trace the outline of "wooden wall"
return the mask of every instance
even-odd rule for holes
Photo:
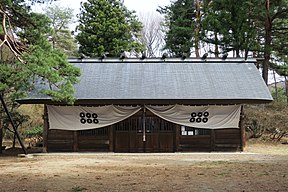
[[[90,151],[107,152],[110,150],[109,145],[109,127],[105,127],[107,128],[96,129],[83,131],[76,131],[54,130],[50,130],[48,131],[47,140],[47,151],[50,152],[73,152]]]
[[[70,152],[77,151],[126,152],[195,152],[228,151],[242,151],[245,144],[245,132],[243,126],[239,122],[240,129],[228,129],[202,130],[193,135],[182,135],[180,126],[163,120],[148,112],[145,117],[145,131],[146,141],[143,141],[143,131],[142,112],[141,111],[135,115],[121,122],[111,126],[103,128],[84,131],[82,131],[48,130],[48,123],[47,112],[45,109],[44,124],[44,151],[49,152]]]
[[[214,151],[241,151],[241,130],[239,129],[221,129],[219,130],[215,130],[214,147],[213,145]]]
[[[183,152],[196,152],[211,151],[210,139],[210,135],[197,135],[193,136],[180,136],[178,151]]]
[[[241,151],[241,130],[237,128],[232,128],[234,129],[227,129],[211,130],[209,134],[205,135],[196,135],[180,136],[179,141],[178,151],[187,152],[202,152],[223,151]]]
[[[73,131],[57,130],[50,130],[48,131],[47,144],[47,152],[70,152],[74,151],[74,133]]]

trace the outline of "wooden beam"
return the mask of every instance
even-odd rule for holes
[[[12,118],[9,112],[5,102],[1,94],[0,95],[0,100],[2,104],[6,114],[13,128],[14,132],[16,135],[22,149],[24,153],[24,154],[28,154],[27,153],[26,149],[21,139],[16,127]]]
[[[48,152],[48,135],[49,129],[48,118],[47,105],[44,105],[44,111],[43,118],[44,122],[43,135],[43,152]]]
[[[239,125],[240,131],[240,140],[241,144],[240,148],[241,146],[240,150],[243,151],[244,151],[244,149],[246,145],[246,136],[244,124],[244,107],[242,104],[241,108],[240,119]]]
[[[177,152],[179,151],[180,135],[180,132],[181,126],[176,124],[175,125],[175,131],[174,135],[175,133],[175,138],[174,151]]]
[[[78,150],[78,131],[73,131],[74,136],[73,143],[73,150],[74,152],[78,152],[79,148]]]
[[[215,142],[216,144],[215,140],[216,142],[215,135],[215,130],[213,129],[211,129],[210,136],[210,151],[215,151]]]
[[[146,109],[144,105],[143,106],[142,121],[142,126],[143,140],[142,139],[143,143],[143,151],[146,152],[146,116],[145,112],[146,114]]]
[[[2,126],[0,121],[0,155],[2,153],[2,149],[3,137],[3,131]]]
[[[109,151],[112,152],[114,151],[114,126],[112,125],[108,128],[109,134],[108,132],[109,136]]]

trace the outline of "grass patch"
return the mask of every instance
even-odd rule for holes
[[[78,192],[85,191],[88,189],[78,186],[76,186],[72,188],[71,192]]]
[[[245,146],[245,152],[259,153],[262,154],[279,155],[288,155],[288,145],[286,144],[276,143],[268,142],[250,141],[247,144],[246,148]]]

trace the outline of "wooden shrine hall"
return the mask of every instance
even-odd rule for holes
[[[33,92],[29,96],[18,101],[23,104],[45,104],[44,125],[44,151],[51,152],[69,151],[74,152],[79,151],[124,152],[176,152],[209,151],[242,151],[245,144],[245,129],[243,125],[243,117],[242,113],[244,104],[258,104],[271,102],[272,98],[268,89],[255,65],[256,60],[227,59],[209,59],[205,60],[188,58],[184,60],[174,58],[158,59],[114,59],[70,59],[69,62],[80,68],[82,74],[79,79],[79,83],[75,85],[75,96],[77,100],[73,106],[69,106],[52,101],[50,97]]]

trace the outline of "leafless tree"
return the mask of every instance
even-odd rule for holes
[[[146,57],[156,57],[162,55],[162,48],[164,44],[164,30],[162,25],[161,25],[163,21],[163,17],[157,13],[155,12],[147,12],[143,13],[139,13],[139,19],[143,24],[143,28],[141,32],[141,36],[140,36],[139,40],[145,47],[145,53]]]

